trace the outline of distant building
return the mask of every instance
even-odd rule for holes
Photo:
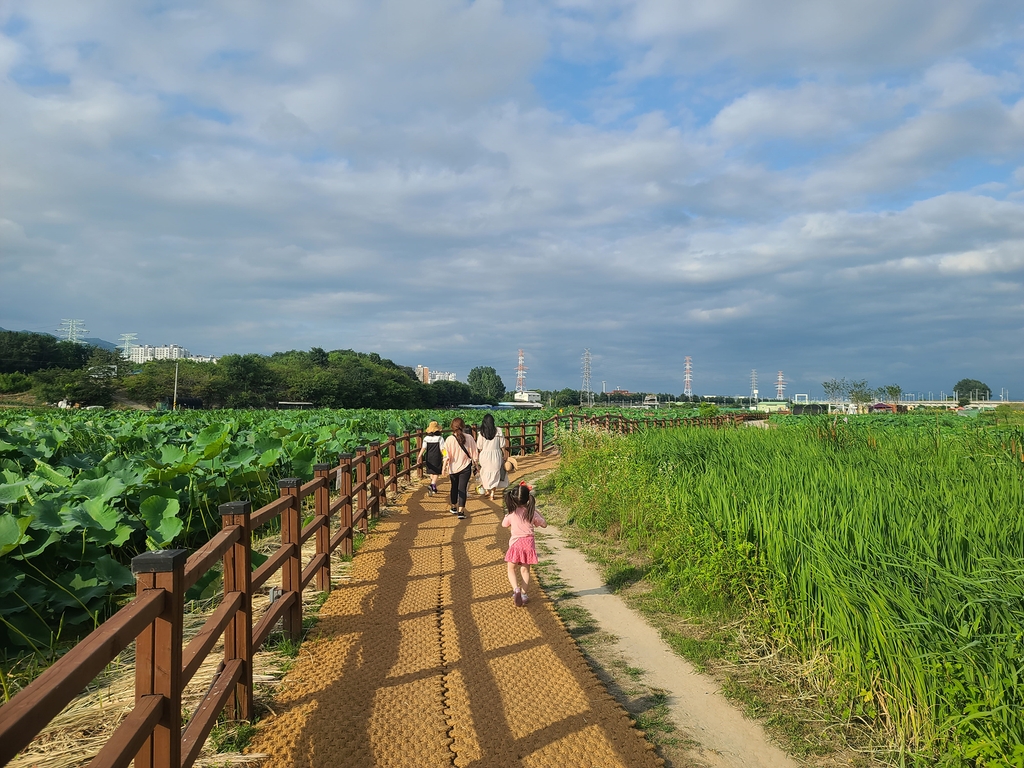
[[[130,348],[128,359],[132,362],[140,364],[156,360],[191,360],[196,362],[215,363],[219,359],[213,356],[191,355],[187,349],[175,344],[158,346],[142,345],[134,345]]]
[[[428,371],[429,383],[432,383],[436,381],[458,381],[456,374],[452,372],[442,371]]]
[[[537,403],[541,403],[541,397],[538,392],[530,391],[514,392],[514,402]]]

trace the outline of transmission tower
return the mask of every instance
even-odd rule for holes
[[[122,342],[116,346],[122,350],[122,356],[126,359],[130,359],[132,348],[135,346],[134,341],[138,338],[137,334],[132,333],[120,334],[119,341]]]
[[[518,365],[516,369],[517,378],[516,383],[516,392],[521,393],[525,391],[525,380],[526,372],[528,369],[524,364],[525,357],[523,349],[518,349]]]
[[[750,395],[752,403],[756,403],[758,394],[757,381],[757,373],[756,369],[752,369],[750,375],[751,391]]]
[[[690,356],[686,356],[684,359],[684,394],[687,398],[692,397],[692,360]]]
[[[783,400],[787,381],[784,378],[783,371],[779,370],[778,373],[776,383],[776,390],[777,400]]]
[[[593,406],[593,394],[591,391],[591,354],[589,348],[585,348],[582,360],[582,388],[580,394],[580,406],[584,405]]]
[[[82,326],[83,320],[69,319],[62,319],[60,328],[56,329],[58,333],[63,334],[64,340],[76,343],[81,343],[83,335],[90,332]]]

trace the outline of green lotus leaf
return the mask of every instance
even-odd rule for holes
[[[73,484],[70,478],[62,474],[48,464],[43,462],[38,459],[35,459],[36,468],[34,473],[42,478],[51,485],[59,487],[69,487]]]
[[[23,480],[15,483],[6,483],[0,486],[0,504],[16,504],[25,496],[26,488],[29,484],[27,480]]]
[[[16,517],[10,513],[0,515],[0,556],[14,550],[25,538],[26,531],[32,521],[33,516]]]
[[[117,478],[106,476],[102,478],[79,480],[70,488],[71,492],[78,496],[108,500],[121,495],[125,489],[125,484]]]
[[[98,524],[106,531],[112,531],[120,521],[122,515],[120,511],[108,505],[103,499],[96,498],[92,498],[85,501],[82,506],[90,516]]]
[[[119,563],[108,555],[105,555],[96,562],[96,572],[99,578],[117,588],[121,588],[133,584],[135,581],[130,569]]]

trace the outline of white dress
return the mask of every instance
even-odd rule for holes
[[[486,440],[478,430],[477,441],[480,468],[479,483],[484,490],[501,489],[508,487],[507,473],[503,480],[504,449],[507,445],[507,441],[499,427],[493,440]]]

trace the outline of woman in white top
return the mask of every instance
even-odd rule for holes
[[[504,469],[504,463],[507,457],[507,441],[500,428],[496,426],[493,415],[488,412],[483,419],[477,437],[477,444],[479,452],[479,482],[483,493],[488,493],[493,501],[495,490],[505,489],[508,485],[508,479]]]
[[[445,452],[444,467],[450,479],[450,512],[460,519],[464,519],[469,481],[478,455],[477,445],[472,435],[464,432],[465,426],[463,419],[456,417],[451,423],[452,434],[445,441],[444,448]]]

